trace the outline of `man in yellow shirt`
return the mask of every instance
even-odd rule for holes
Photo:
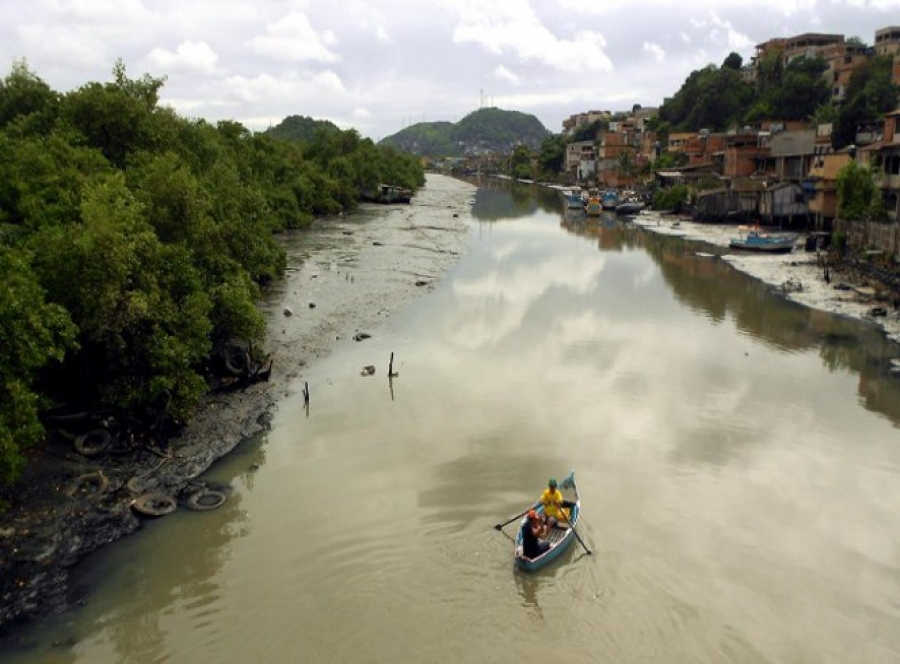
[[[564,499],[562,494],[557,487],[557,483],[555,478],[551,478],[548,482],[548,488],[543,491],[539,501],[544,507],[544,513],[548,528],[551,528],[560,522],[564,525],[568,526],[570,512],[568,508],[564,507]]]

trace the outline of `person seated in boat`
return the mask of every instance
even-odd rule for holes
[[[545,525],[540,517],[534,509],[528,512],[528,517],[521,527],[522,543],[522,550],[525,557],[533,559],[545,553],[550,548],[550,544],[543,539],[545,532]]]
[[[550,478],[548,482],[548,487],[542,493],[539,501],[544,507],[544,518],[548,531],[559,523],[566,528],[569,524],[569,520],[571,512],[571,505],[566,502],[561,492],[557,486],[557,482],[555,478]]]

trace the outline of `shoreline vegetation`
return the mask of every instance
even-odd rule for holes
[[[288,268],[258,305],[268,329],[264,344],[275,360],[268,380],[249,383],[236,390],[212,391],[204,397],[191,421],[162,448],[150,444],[126,451],[112,448],[88,457],[74,451],[72,439],[55,430],[34,453],[36,462],[26,467],[16,502],[0,518],[0,630],[45,614],[66,611],[74,601],[69,583],[71,568],[88,554],[137,530],[148,515],[135,512],[135,500],[162,514],[171,509],[202,509],[204,499],[228,499],[228,487],[210,485],[201,476],[214,462],[254,436],[264,435],[279,401],[287,395],[301,390],[304,367],[344,344],[353,344],[356,330],[374,334],[387,318],[409,301],[429,291],[466,249],[475,186],[451,177],[435,175],[416,194],[410,205],[367,205],[354,214],[320,218],[312,229],[289,231],[279,237]],[[378,371],[387,370],[387,358],[373,358],[379,365]],[[309,254],[307,241],[315,239],[315,253]]]
[[[256,304],[264,287],[284,274],[286,259],[276,235],[291,229],[308,227],[317,218],[356,210],[363,194],[387,182],[412,192],[425,182],[419,159],[377,145],[355,132],[311,121],[312,138],[300,142],[253,133],[235,121],[208,122],[184,118],[157,103],[163,79],[130,79],[119,61],[109,83],[91,82],[65,94],[54,91],[20,61],[0,84],[0,262],[7,287],[0,292],[0,318],[5,344],[0,361],[0,505],[16,501],[16,480],[31,449],[40,448],[46,429],[65,424],[75,437],[95,433],[90,445],[166,448],[166,439],[187,422],[208,390],[263,379],[271,370],[262,343],[266,328]]]
[[[121,62],[116,63],[110,83],[91,82],[71,92],[57,93],[19,61],[0,85],[0,263],[6,288],[0,290],[0,579],[0,625],[68,606],[68,569],[93,550],[140,527],[133,505],[151,516],[181,505],[203,510],[227,496],[197,478],[217,458],[266,428],[274,384],[291,357],[270,357],[271,334],[260,302],[270,285],[291,280],[285,237],[359,209],[362,195],[386,181],[414,192],[426,182],[419,159],[377,145],[353,131],[313,124],[312,139],[292,141],[252,133],[237,122],[186,119],[157,104],[162,78],[129,79]]]

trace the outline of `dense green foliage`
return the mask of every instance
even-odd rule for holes
[[[392,146],[409,153],[434,157],[459,156],[475,151],[488,152],[510,155],[518,144],[523,144],[534,151],[550,133],[535,116],[515,111],[507,111],[495,108],[483,108],[471,113],[457,123],[440,122],[432,123],[418,123],[382,140],[379,144]]]
[[[576,129],[571,136],[571,142],[592,141],[596,140],[599,133],[608,130],[609,126],[609,122],[604,120],[596,120],[596,121]]]
[[[819,107],[829,102],[831,93],[828,84],[822,75],[827,69],[827,63],[821,58],[799,58],[792,61],[785,69],[782,65],[782,53],[776,50],[763,57],[758,65],[758,83],[751,106],[744,116],[744,120],[751,122],[763,120],[803,120],[816,113]]]
[[[659,210],[671,210],[676,211],[689,201],[689,189],[684,185],[676,185],[672,187],[658,191],[654,197],[652,204],[653,208]]]
[[[673,131],[694,131],[704,128],[720,132],[731,127],[764,120],[788,121],[801,120],[818,115],[824,117],[830,112],[830,88],[823,74],[827,69],[827,63],[821,58],[796,58],[785,68],[781,52],[777,49],[769,52],[757,62],[757,83],[753,86],[742,79],[740,70],[741,60],[737,54],[731,53],[720,68],[711,65],[691,73],[673,97],[665,102],[660,109],[660,123]]]
[[[897,86],[893,84],[891,78],[892,58],[888,56],[876,56],[853,71],[846,92],[845,100],[837,114],[832,139],[833,146],[838,149],[854,143],[858,125],[880,121],[884,113],[893,110],[896,106],[900,97]]]
[[[415,154],[426,156],[460,156],[460,148],[453,143],[451,136],[453,124],[449,122],[423,122],[406,127],[399,132],[383,139],[379,144],[388,145]]]
[[[733,124],[742,120],[744,114],[751,104],[754,93],[754,88],[742,79],[740,71],[730,66],[717,67],[710,65],[701,70],[696,70],[691,73],[674,96],[666,101],[660,108],[659,116],[661,121],[667,123],[673,131],[691,131],[703,128],[712,131],[722,131]]]
[[[253,133],[234,121],[211,123],[183,118],[157,104],[163,81],[149,76],[129,80],[121,63],[116,63],[111,83],[92,82],[65,94],[54,92],[21,61],[0,84],[0,255],[4,285],[0,292],[0,482],[13,478],[22,461],[22,451],[44,435],[38,415],[48,405],[62,403],[115,407],[147,420],[164,411],[177,422],[187,419],[207,388],[204,371],[217,349],[233,338],[259,346],[265,325],[257,306],[261,286],[282,273],[285,255],[273,234],[284,229],[308,225],[315,216],[354,208],[362,191],[384,181],[413,189],[425,182],[419,161],[325,122],[299,142]]]
[[[838,174],[836,184],[839,208],[842,218],[856,221],[883,221],[887,219],[887,215],[878,185],[876,173],[869,166],[862,166],[851,160]]]
[[[266,130],[262,133],[273,138],[310,143],[314,140],[320,130],[339,132],[339,128],[329,121],[317,120],[307,116],[299,116],[293,115],[286,118],[279,124]]]

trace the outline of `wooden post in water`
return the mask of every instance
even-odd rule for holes
[[[397,376],[398,374],[393,372],[393,364],[394,354],[395,353],[391,352],[389,364],[389,369],[388,374],[389,378],[392,378]]]

